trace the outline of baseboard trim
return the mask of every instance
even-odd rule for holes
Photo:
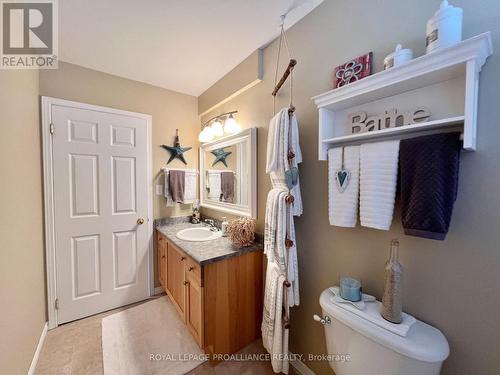
[[[155,287],[154,290],[154,295],[158,295],[163,293],[165,292],[163,287],[161,286],[157,287]]]
[[[35,371],[39,356],[45,340],[48,329],[48,323],[47,321],[44,325],[39,341],[34,354],[32,360],[30,367],[28,371],[28,375],[33,375]]]
[[[301,361],[299,359],[295,359],[295,360],[290,361],[290,364],[298,374],[303,375],[315,375],[315,373]]]

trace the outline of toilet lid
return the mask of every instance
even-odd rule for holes
[[[447,341],[443,334],[437,329],[425,323],[418,320],[413,324],[405,337],[400,336],[385,329],[339,306],[331,301],[332,292],[327,289],[320,295],[320,304],[326,314],[339,321],[366,337],[384,346],[410,358],[426,362],[442,362],[449,356],[449,346]]]

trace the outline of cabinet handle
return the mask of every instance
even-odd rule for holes
[[[186,260],[186,257],[182,256],[181,258],[181,262],[182,261]]]
[[[162,259],[165,259],[166,258],[164,254],[162,257]]]
[[[188,268],[189,273],[190,272],[194,270],[196,268],[192,266]]]
[[[189,281],[184,281],[184,285],[188,285],[189,283]]]

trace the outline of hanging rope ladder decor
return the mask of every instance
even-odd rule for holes
[[[275,87],[272,93],[273,99],[273,113],[276,114],[276,97],[279,91],[289,77],[290,77],[290,99],[288,113],[290,124],[295,110],[293,103],[293,71],[298,61],[292,58],[290,52],[284,29],[284,22],[285,16],[281,16],[281,28],[276,67],[274,82]],[[292,285],[288,280],[288,266],[289,250],[294,244],[290,237],[290,211],[295,199],[291,192],[290,188],[288,188],[288,194],[284,201],[287,203],[287,210],[286,215],[287,219],[285,243],[286,252],[285,261],[285,267],[286,273],[285,280],[283,284],[287,290],[284,293],[284,308],[283,329],[291,329],[289,313],[288,290]],[[289,62],[280,80],[277,83],[277,77],[278,73],[281,50],[283,44],[284,44],[289,58]],[[291,131],[288,132],[288,142],[289,148],[287,152],[288,165],[291,166],[292,162],[295,157],[295,153],[291,146],[292,145],[291,136]]]

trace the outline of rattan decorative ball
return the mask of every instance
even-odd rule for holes
[[[251,219],[247,218],[238,218],[229,222],[227,228],[228,236],[233,244],[239,247],[243,247],[248,246],[252,244],[254,240],[255,226],[255,221]]]

